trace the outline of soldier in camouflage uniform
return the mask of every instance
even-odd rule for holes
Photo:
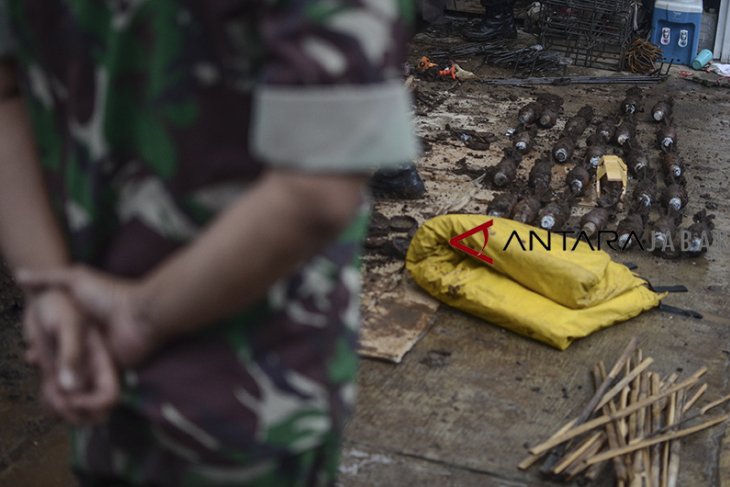
[[[0,31],[0,55],[10,53],[17,62],[19,85],[25,98],[51,203],[65,236],[71,258],[102,273],[97,288],[113,276],[133,283],[144,280],[210,233],[210,223],[258,188],[271,170],[318,176],[364,175],[376,167],[391,167],[416,155],[409,119],[409,100],[399,80],[410,12],[407,0],[202,1],[186,0],[7,0],[12,39]],[[103,423],[73,428],[73,467],[83,485],[236,486],[331,485],[336,473],[342,430],[355,398],[356,344],[359,315],[358,257],[367,222],[366,199],[335,240],[320,246],[291,268],[258,299],[239,298],[244,305],[202,327],[174,335],[139,358],[121,359],[122,397]],[[64,287],[90,315],[83,298],[67,279]],[[114,323],[105,323],[107,335],[114,336]],[[123,356],[110,340],[110,354]],[[254,235],[262,229],[251,226],[244,231]],[[10,258],[16,269],[28,263]],[[202,295],[210,282],[198,282]],[[178,280],[183,287],[196,277]],[[0,241],[11,256],[10,244]]]

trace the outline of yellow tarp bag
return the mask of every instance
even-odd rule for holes
[[[510,220],[476,215],[445,215],[427,221],[413,237],[406,259],[406,267],[418,284],[440,301],[503,327],[561,349],[567,348],[572,341],[618,322],[626,320],[658,305],[663,296],[648,289],[646,282],[632,273],[623,265],[613,262],[606,252],[591,249],[587,242],[566,238],[564,246],[562,235],[551,234],[549,250],[537,242],[537,238],[547,242],[549,232]],[[493,219],[484,253],[493,259],[492,266],[450,246],[451,239],[488,221]],[[461,241],[464,245],[478,251],[484,247],[484,235],[480,232]],[[533,244],[530,250],[530,233],[533,232]]]

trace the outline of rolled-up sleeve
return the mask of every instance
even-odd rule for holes
[[[268,165],[314,171],[357,172],[398,165],[417,157],[418,149],[412,126],[410,96],[402,83],[402,70],[408,33],[408,2],[396,0],[305,0],[298,2],[285,2],[285,6],[266,9],[260,24],[260,38],[264,46],[265,60],[260,82],[255,89],[251,138],[253,151]]]
[[[10,28],[10,22],[9,22],[7,6],[5,0],[0,0],[0,59],[10,56],[15,52],[15,43]]]

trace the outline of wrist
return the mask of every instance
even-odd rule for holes
[[[146,342],[156,346],[166,340],[166,334],[159,321],[154,319],[154,294],[152,284],[150,279],[144,279],[131,285],[128,295],[128,308],[130,311],[130,320]]]

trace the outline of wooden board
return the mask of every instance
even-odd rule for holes
[[[360,354],[365,357],[380,359],[395,363],[400,363],[405,355],[426,332],[431,324],[439,303],[419,289],[410,279],[403,279],[396,295],[378,301],[377,305],[366,309],[360,339]]]

